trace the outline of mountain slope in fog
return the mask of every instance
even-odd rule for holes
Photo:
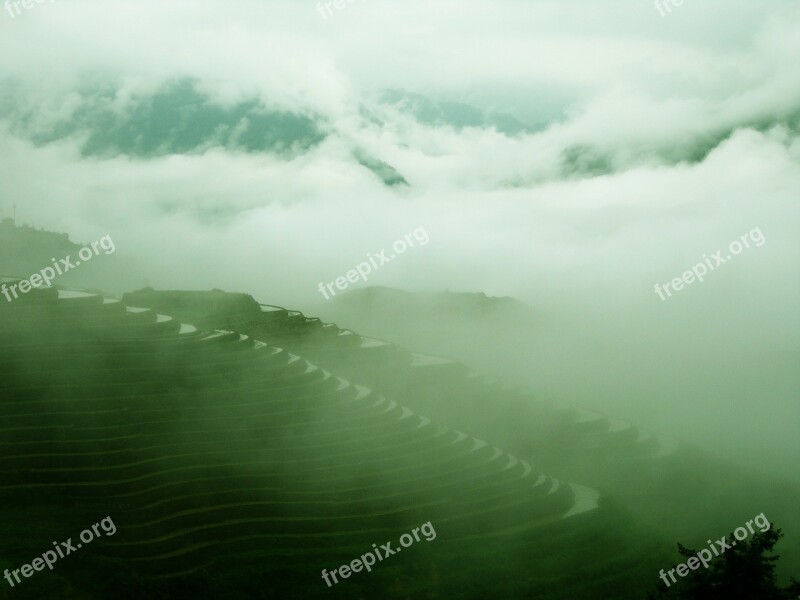
[[[527,344],[541,318],[534,309],[521,301],[508,297],[491,297],[483,293],[449,292],[418,294],[387,287],[368,287],[343,293],[327,303],[314,306],[311,312],[340,325],[368,335],[391,340],[415,351],[453,357],[475,367],[485,368],[487,354],[497,355],[498,347],[519,348],[521,344]]]
[[[257,339],[264,339],[372,389],[444,425],[475,436],[499,448],[503,448],[561,478],[602,490],[611,500],[669,540],[702,541],[710,530],[723,532],[757,506],[787,532],[787,539],[781,546],[782,561],[779,569],[783,576],[794,574],[800,561],[800,525],[794,507],[800,498],[800,485],[745,467],[698,448],[621,418],[574,406],[572,397],[556,402],[531,391],[528,386],[516,387],[484,377],[481,368],[472,370],[454,360],[412,352],[389,341],[380,340],[282,307],[259,305],[252,297],[215,290],[211,292],[156,291],[150,288],[124,295],[125,302],[165,312],[205,327],[239,330]],[[519,324],[531,310],[511,299],[487,298],[481,294],[453,294],[415,295],[378,287],[370,291],[377,306],[398,296],[425,308],[441,304],[464,319],[465,327],[480,312],[494,313],[499,305],[509,307],[505,315],[516,313]],[[497,345],[487,348],[500,356],[511,356],[516,349]]]
[[[29,597],[44,598],[310,598],[463,599],[497,597],[566,600],[577,598],[605,600],[612,588],[616,597],[634,600],[649,586],[652,572],[669,559],[667,540],[634,523],[627,513],[589,487],[554,478],[501,448],[439,424],[375,390],[357,384],[267,340],[306,340],[305,349],[340,363],[348,347],[366,358],[381,345],[354,346],[362,339],[295,312],[258,304],[251,296],[219,292],[140,292],[126,295],[125,302],[95,294],[49,289],[38,290],[11,306],[0,305],[0,375],[5,383],[0,415],[6,435],[0,441],[4,517],[0,523],[0,566],[19,564],[30,557],[45,538],[65,539],[98,514],[112,514],[116,537],[96,542],[88,552],[25,583]],[[334,586],[319,575],[362,554],[424,522],[425,543],[404,541],[372,572]],[[254,333],[200,328],[158,311],[126,303],[150,299],[207,321],[221,316],[226,323],[239,322]]]
[[[36,228],[29,225],[17,225],[13,219],[5,219],[0,225],[0,275],[27,279],[43,270],[68,259],[71,266],[57,275],[52,284],[86,288],[102,288],[117,291],[143,281],[137,274],[138,270],[127,260],[116,255],[116,246],[112,252],[103,249],[91,260],[81,264],[77,254],[82,248],[89,247],[90,241],[78,243],[72,241],[67,233],[59,233]],[[106,242],[113,243],[113,239],[109,236]]]

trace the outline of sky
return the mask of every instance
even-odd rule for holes
[[[0,16],[0,206],[18,205],[19,220],[88,241],[111,235],[137,286],[245,291],[266,303],[302,308],[322,301],[318,289],[409,232],[424,226],[431,241],[379,269],[368,283],[417,291],[458,290],[519,298],[534,307],[544,320],[534,348],[512,349],[520,362],[536,361],[537,386],[592,408],[606,410],[742,459],[790,468],[800,454],[786,423],[797,423],[799,259],[800,123],[800,8],[792,1],[687,0],[662,14],[651,0],[593,2],[581,0],[357,1],[329,11],[312,1],[122,1],[54,0],[24,8],[6,4]],[[88,134],[80,130],[45,144],[39,136],[69,122],[89,104],[83,91],[112,89],[104,105],[122,122],[132,114],[136,100],[154,95],[168,82],[188,78],[222,108],[255,98],[271,109],[305,115],[327,134],[323,142],[295,155],[243,151],[210,143],[199,151],[153,156],[86,156],[81,150]],[[509,137],[489,127],[460,128],[430,125],[378,100],[388,88],[513,116],[531,127],[529,132]],[[654,290],[755,229],[765,239],[664,301]],[[409,186],[388,187],[352,157],[358,145],[405,176]]]

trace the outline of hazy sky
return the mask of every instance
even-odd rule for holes
[[[330,281],[411,230],[424,225],[431,241],[378,271],[370,283],[414,290],[464,290],[519,297],[565,328],[549,339],[554,381],[576,368],[581,380],[580,399],[702,438],[717,411],[735,408],[735,434],[775,458],[791,433],[780,428],[798,417],[796,380],[789,377],[798,355],[800,141],[797,134],[800,93],[800,11],[795,1],[688,0],[662,17],[651,0],[595,2],[580,0],[402,1],[360,0],[323,18],[314,2],[56,0],[0,14],[0,86],[17,91],[14,117],[0,113],[0,204],[18,203],[21,220],[87,241],[112,234],[120,257],[135,263],[144,283],[166,288],[222,288],[253,293],[260,301],[300,307],[320,301],[317,283]],[[123,118],[132,98],[152,94],[166,82],[192,76],[221,106],[257,96],[268,106],[311,116],[331,134],[322,144],[294,158],[217,149],[149,159],[82,157],[80,134],[40,147],[19,132],[22,112],[28,132],[47,132],[82,108],[79,90],[113,84],[112,107]],[[427,126],[376,101],[388,87],[513,115],[539,130],[513,139],[488,128],[457,129]],[[663,303],[653,289],[757,227],[767,240]],[[352,159],[354,143],[395,167],[410,183],[407,189],[390,189]],[[565,151],[586,147],[607,162],[606,174],[594,177],[565,176],[562,166]],[[221,206],[233,212],[222,220],[197,218]],[[383,125],[375,125],[365,114],[378,115]],[[796,443],[788,455],[800,457]]]

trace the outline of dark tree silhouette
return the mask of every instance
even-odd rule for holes
[[[662,599],[690,600],[800,600],[800,583],[793,578],[788,587],[782,588],[778,586],[774,570],[779,556],[771,554],[775,545],[784,535],[780,529],[772,528],[765,532],[757,532],[748,539],[740,541],[710,562],[707,569],[701,567],[691,572],[684,578],[680,578],[668,588],[662,583],[657,591],[647,597],[651,600]],[[698,555],[696,550],[687,548],[678,543],[678,551],[686,559]],[[732,533],[727,539],[734,539]]]

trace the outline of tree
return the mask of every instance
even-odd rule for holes
[[[651,600],[662,598],[680,600],[800,600],[800,582],[792,578],[788,587],[782,588],[778,586],[775,571],[778,555],[770,555],[775,545],[784,535],[780,529],[772,528],[765,532],[757,532],[748,539],[739,541],[709,562],[707,568],[700,567],[692,571],[684,578],[680,578],[668,588],[662,583],[656,592],[647,596]],[[678,552],[687,559],[698,555],[696,550],[687,548],[679,543]],[[727,539],[734,538],[732,533]]]

